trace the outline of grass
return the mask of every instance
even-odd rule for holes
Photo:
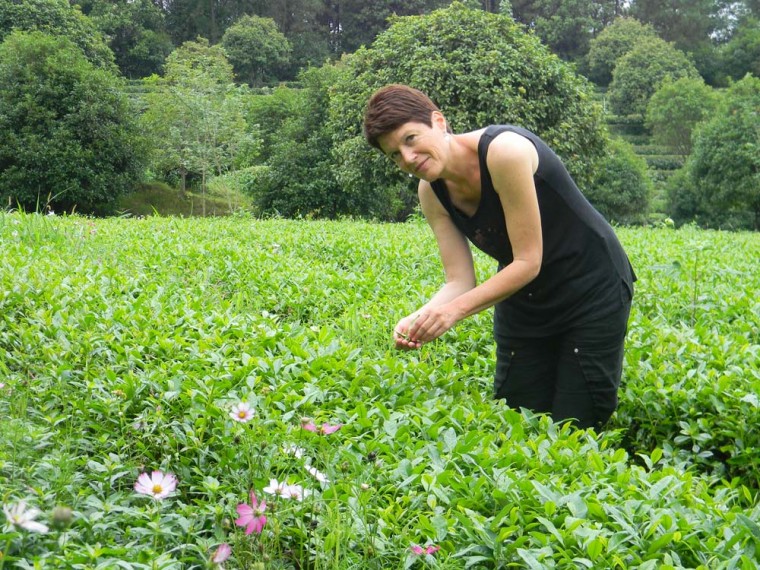
[[[197,191],[189,191],[183,194],[179,190],[158,182],[143,184],[134,192],[119,199],[117,210],[122,213],[135,217],[156,215],[165,216],[188,217],[209,216],[222,216],[229,215],[242,210],[249,210],[251,206],[250,200],[240,193],[228,188],[222,184],[212,184],[205,194]]]

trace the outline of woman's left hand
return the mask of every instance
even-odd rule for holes
[[[425,308],[409,327],[407,332],[410,338],[413,338],[422,343],[426,343],[436,339],[442,335],[456,324],[460,319],[451,308],[449,304],[445,304],[437,307]]]

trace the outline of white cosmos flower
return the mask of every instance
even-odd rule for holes
[[[177,483],[176,477],[170,473],[165,474],[155,469],[150,475],[146,472],[140,474],[135,484],[134,488],[137,493],[149,495],[158,500],[164,499],[176,489]]]
[[[287,444],[283,446],[283,452],[289,455],[294,456],[299,459],[302,458],[305,452],[305,449],[296,445],[292,444]]]
[[[26,502],[23,500],[12,506],[3,505],[3,510],[8,521],[12,525],[32,532],[45,533],[49,530],[47,526],[34,520],[42,512],[35,508],[27,508]]]
[[[326,475],[318,470],[313,466],[306,464],[305,468],[309,474],[313,476],[317,481],[323,484],[331,483],[330,482]]]
[[[280,496],[285,496],[285,492],[288,486],[285,482],[278,482],[277,479],[270,479],[270,482],[268,486],[263,488],[263,492],[271,495]]]
[[[253,417],[254,413],[250,405],[246,402],[240,402],[234,406],[230,412],[230,417],[234,420],[243,423],[250,421]]]

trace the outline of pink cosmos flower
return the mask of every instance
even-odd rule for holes
[[[337,431],[341,428],[343,424],[331,425],[327,423],[323,423],[320,427],[313,422],[309,421],[310,422],[302,422],[302,428],[308,431],[316,433],[320,435],[328,435],[333,433]]]
[[[230,417],[234,420],[238,422],[245,423],[249,421],[254,417],[254,413],[250,406],[247,402],[240,402],[234,406],[230,412]]]
[[[214,553],[210,561],[214,564],[221,564],[229,558],[231,554],[231,549],[230,545],[226,543],[221,543]]]
[[[248,535],[254,532],[260,535],[267,520],[264,514],[266,508],[266,501],[262,500],[260,505],[255,495],[254,491],[250,491],[250,497],[251,505],[245,504],[239,504],[237,507],[237,512],[240,517],[235,520],[235,524],[242,527],[246,527],[245,534]]]
[[[42,512],[35,508],[27,508],[26,501],[22,500],[15,505],[10,507],[4,505],[3,510],[8,521],[12,525],[32,532],[47,533],[49,529],[47,526],[34,520]]]
[[[134,488],[137,493],[149,495],[158,500],[164,499],[176,489],[177,483],[176,477],[170,473],[165,474],[158,470],[154,470],[150,476],[147,472],[140,474],[134,486]]]
[[[436,545],[429,545],[424,548],[418,545],[412,545],[411,548],[412,552],[416,555],[431,555],[440,550],[440,546]]]

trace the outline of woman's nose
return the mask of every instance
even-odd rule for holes
[[[410,149],[401,149],[401,153],[402,165],[403,167],[407,168],[413,165],[416,158],[416,153]]]

